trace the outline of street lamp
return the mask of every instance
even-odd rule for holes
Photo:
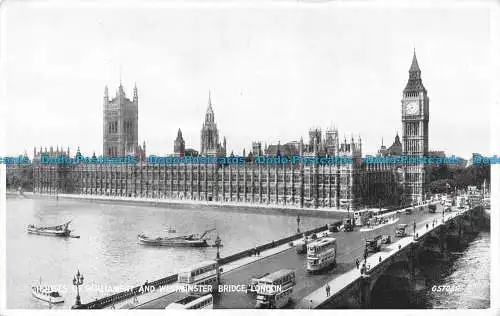
[[[79,285],[80,287],[83,283],[84,279],[83,274],[80,274],[79,269],[76,275],[73,279],[73,286],[74,284],[77,288],[77,294],[75,304],[74,306],[78,306],[81,305],[81,301],[79,293]]]
[[[366,243],[366,240],[365,243],[364,257],[363,274],[366,274],[367,264],[368,251]]]
[[[220,254],[219,250],[221,245],[221,240],[219,236],[217,235],[215,242],[215,246],[217,247],[217,251],[216,258],[217,260],[220,259]]]
[[[414,234],[414,238],[415,240],[416,227],[416,223],[414,219],[413,226]]]

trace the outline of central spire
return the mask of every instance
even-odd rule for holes
[[[209,89],[208,104],[208,105],[206,113],[205,122],[208,123],[213,123],[214,121],[214,114],[212,106],[211,97],[211,93]]]
[[[414,52],[412,62],[409,71],[409,76],[407,84],[404,90],[404,94],[407,96],[414,96],[420,92],[425,92],[426,91],[421,79],[421,71],[419,67],[416,55],[416,52],[414,48]]]
[[[416,54],[415,47],[414,49],[414,53],[412,63],[409,71],[410,73],[415,72],[420,72],[420,70],[417,59]]]

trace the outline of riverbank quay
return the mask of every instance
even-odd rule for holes
[[[94,203],[120,205],[130,205],[156,207],[164,208],[175,207],[190,209],[197,209],[204,208],[215,209],[223,211],[259,213],[265,214],[269,213],[286,215],[327,218],[340,219],[344,217],[349,212],[346,210],[341,210],[326,208],[301,208],[285,205],[278,205],[270,204],[266,205],[241,202],[222,202],[183,200],[163,199],[128,197],[104,196],[73,194],[35,194],[31,192],[25,192],[21,195],[17,192],[7,192],[7,197],[14,198],[30,198],[53,199],[78,200],[88,201]]]

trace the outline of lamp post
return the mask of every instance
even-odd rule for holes
[[[415,236],[413,236],[415,240],[416,228],[416,223],[414,219],[413,226],[414,234],[413,235]]]
[[[220,259],[220,252],[221,240],[219,236],[217,235],[215,242],[215,245],[217,248],[216,258],[217,260]]]
[[[76,275],[73,279],[73,285],[77,287],[77,294],[75,304],[73,307],[77,307],[77,306],[81,305],[81,301],[79,293],[79,285],[80,287],[83,283],[84,279],[83,274],[80,274],[79,269]]]
[[[366,240],[365,242],[364,259],[363,270],[363,274],[366,274],[367,264],[368,251],[366,243]]]

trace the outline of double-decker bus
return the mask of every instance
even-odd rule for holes
[[[165,309],[213,309],[213,298],[212,294],[201,296],[192,296],[194,295],[187,296],[167,306]]]
[[[311,243],[307,247],[307,272],[315,272],[323,269],[332,265],[335,265],[336,261],[337,243],[335,238],[330,237],[326,237]]]
[[[189,268],[185,268],[181,270],[178,274],[178,281],[181,286],[185,286],[190,293],[207,293],[216,291],[218,284],[218,266],[216,261],[204,261]]]
[[[272,273],[258,280],[256,288],[257,292],[256,303],[256,308],[280,308],[286,305],[290,301],[293,288],[296,284],[295,277],[295,270],[283,269]]]

